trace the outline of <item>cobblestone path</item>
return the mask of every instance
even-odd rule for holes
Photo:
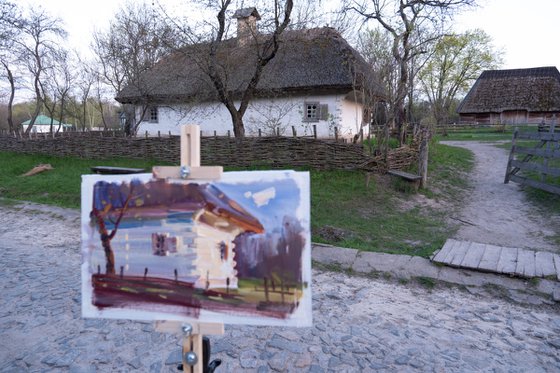
[[[433,288],[387,280],[348,276],[342,273],[314,270],[313,293],[314,327],[299,329],[227,326],[224,337],[212,337],[213,357],[222,358],[223,364],[216,372],[271,372],[276,371],[307,372],[560,372],[560,311],[557,306],[526,306],[485,294],[473,294],[456,288],[438,284]],[[0,372],[129,372],[174,372],[180,357],[178,336],[154,333],[152,323],[109,320],[85,320],[80,318],[79,233],[77,215],[0,207]]]

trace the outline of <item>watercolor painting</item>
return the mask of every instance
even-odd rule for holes
[[[144,320],[175,320],[257,325],[311,326],[311,269],[309,201],[309,176],[307,172],[281,171],[225,172],[218,181],[172,181],[152,178],[151,174],[121,175],[83,175],[82,180],[82,316]]]

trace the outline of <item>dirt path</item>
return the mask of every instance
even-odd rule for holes
[[[443,144],[461,147],[471,150],[475,157],[475,166],[471,175],[474,188],[466,204],[455,218],[461,225],[455,238],[458,239],[509,247],[526,248],[560,252],[560,248],[552,239],[560,234],[560,215],[546,216],[529,202],[518,185],[514,183],[504,184],[503,182],[509,153],[504,149],[496,147],[494,143],[485,143],[453,141],[443,142]]]

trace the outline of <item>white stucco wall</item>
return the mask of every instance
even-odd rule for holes
[[[291,126],[295,126],[298,136],[313,135],[313,125],[317,125],[317,135],[322,138],[329,137],[334,137],[334,127],[338,127],[339,135],[350,138],[359,132],[358,124],[362,121],[362,105],[357,103],[346,100],[344,94],[336,95],[317,95],[286,97],[270,99],[256,99],[252,100],[247,111],[244,116],[245,131],[248,136],[257,136],[260,127],[262,135],[271,135],[276,128],[280,128],[280,134],[286,136],[292,136],[292,130]],[[139,125],[138,135],[143,136],[147,131],[150,136],[157,136],[159,130],[163,134],[179,134],[179,126],[183,124],[196,124],[200,125],[203,137],[213,135],[215,130],[218,136],[228,135],[228,129],[233,137],[233,129],[229,113],[222,103],[201,103],[194,107],[187,105],[158,105],[158,123],[151,123],[147,119]],[[303,122],[304,102],[317,102],[321,105],[328,105],[328,119],[314,122]],[[137,107],[137,117],[141,116],[141,109]]]

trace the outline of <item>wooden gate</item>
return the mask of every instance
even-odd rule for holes
[[[516,128],[513,135],[512,144],[507,167],[504,183],[511,181],[521,184],[544,190],[548,192],[560,195],[560,133],[554,124],[550,124],[548,131],[530,132],[521,132]],[[533,141],[536,143],[528,147],[517,143],[518,140],[526,140]],[[521,169],[522,175],[518,174]]]

